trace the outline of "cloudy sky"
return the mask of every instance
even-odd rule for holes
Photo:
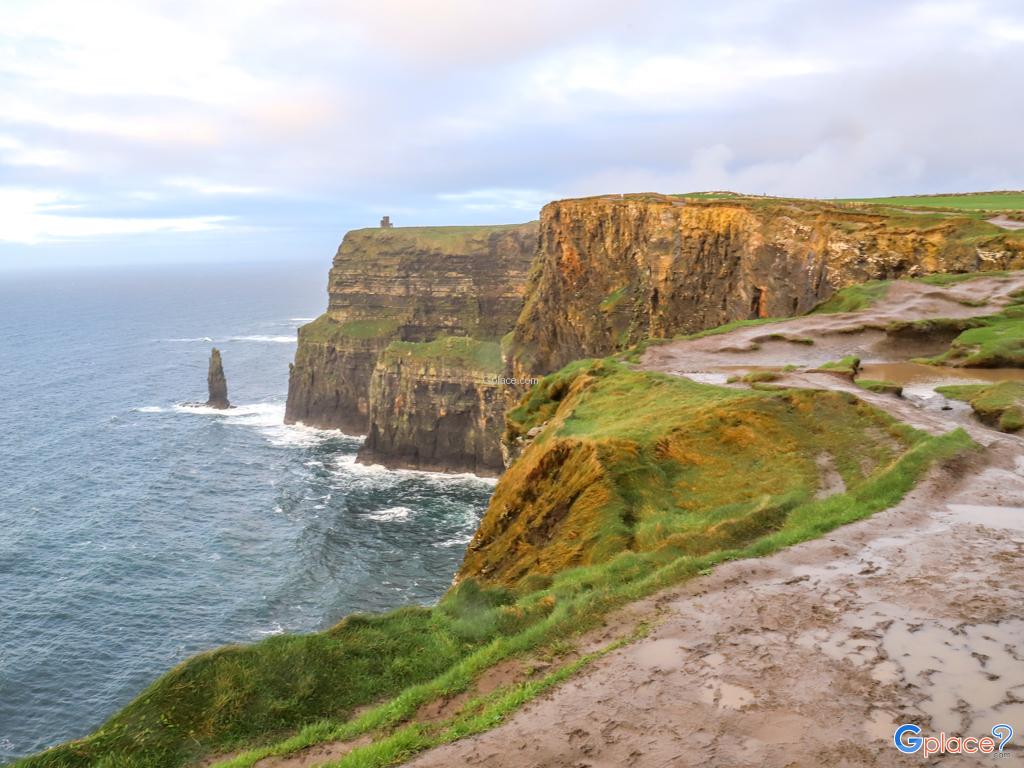
[[[718,0],[714,3],[673,0],[434,0],[289,0],[134,0],[0,0],[0,269],[106,263],[328,258],[348,228],[371,225],[387,212],[399,225],[528,221],[547,199],[622,191],[679,192],[706,189],[826,197],[1024,187],[1024,6],[1019,2],[938,2],[782,0]]]

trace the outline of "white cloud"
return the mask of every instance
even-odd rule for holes
[[[574,113],[580,97],[601,97],[604,104],[618,111],[664,112],[668,109],[683,107],[687,109],[735,98],[737,94],[771,86],[771,81],[781,81],[834,71],[838,65],[823,56],[809,56],[798,53],[744,49],[733,46],[712,46],[685,55],[657,54],[635,49],[611,50],[578,49],[552,57],[538,64],[530,75],[527,90],[551,105],[566,106]]]
[[[436,196],[439,200],[455,204],[468,211],[497,211],[504,210],[527,211],[534,214],[555,196],[551,193],[538,190],[522,189],[485,189],[456,193],[443,193]]]
[[[633,190],[676,191],[714,187],[792,195],[850,195],[1018,186],[1024,148],[1017,139],[1024,109],[1013,88],[1024,79],[1024,10],[1016,0],[862,0],[823,4],[809,0],[642,0],[632,4],[614,0],[519,0],[498,4],[469,0],[379,0],[228,0],[216,1],[23,0],[4,4],[0,46],[0,185],[20,190],[0,237],[19,242],[229,226],[244,253],[253,226],[331,233],[365,223],[367,211],[400,213],[407,224],[521,220],[552,198]],[[74,200],[107,207],[93,216],[53,207]]]
[[[219,196],[243,196],[272,194],[272,190],[266,187],[219,183],[195,177],[175,177],[163,180],[165,186],[196,192],[202,195]]]
[[[14,166],[32,166],[44,168],[61,168],[70,170],[82,167],[81,160],[63,149],[48,147],[30,146],[15,137],[0,134],[0,162]]]
[[[0,241],[29,244],[66,240],[159,233],[179,233],[200,232],[223,228],[230,220],[227,216],[209,216],[156,218],[121,218],[72,215],[71,211],[78,210],[80,206],[61,193],[53,190],[0,187]]]

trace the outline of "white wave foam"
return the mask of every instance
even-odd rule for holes
[[[174,410],[180,413],[227,418],[231,424],[259,429],[272,444],[280,446],[305,446],[314,445],[341,434],[337,431],[317,429],[303,425],[284,425],[285,404],[281,403],[266,402],[241,405],[224,410],[201,405],[180,404],[175,406]]]
[[[283,423],[285,405],[281,403],[257,403],[241,405],[225,409],[217,409],[201,404],[188,404],[184,403],[174,406],[174,411],[195,415],[213,415],[231,419],[254,426],[269,426]]]
[[[415,512],[411,508],[397,506],[365,514],[365,518],[380,522],[390,522],[407,520]]]
[[[311,317],[294,317],[289,319],[289,322],[296,325],[304,325],[314,321],[317,318]]]
[[[472,539],[472,535],[467,535],[462,537],[458,537],[433,543],[432,546],[436,548],[444,548],[467,545]]]
[[[193,337],[171,338],[165,341],[178,342],[212,342],[213,340],[211,337],[205,336],[203,337]]]
[[[294,335],[258,335],[234,336],[229,338],[228,341],[237,342],[256,342],[279,343],[296,343],[298,338]]]
[[[472,473],[450,473],[402,468],[389,468],[379,464],[365,464],[357,462],[355,453],[343,456],[338,456],[335,462],[338,474],[372,476],[415,477],[442,485],[446,485],[453,482],[458,483],[470,482],[494,486],[499,482],[497,478],[476,475]]]
[[[255,630],[255,634],[262,636],[273,636],[282,634],[286,631],[281,624],[275,621],[273,626],[271,629],[263,630],[259,629]]]
[[[135,412],[140,413],[158,413],[166,411],[163,407],[157,406],[145,406],[131,409]]]

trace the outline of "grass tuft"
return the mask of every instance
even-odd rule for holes
[[[1001,382],[996,384],[949,385],[936,388],[938,393],[950,398],[968,402],[981,421],[1005,432],[1015,432],[1024,427],[1024,382]]]

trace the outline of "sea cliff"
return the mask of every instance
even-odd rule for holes
[[[393,342],[428,343],[441,337],[488,343],[496,350],[499,339],[511,329],[521,306],[527,270],[536,248],[536,222],[505,226],[363,229],[347,233],[335,257],[328,284],[329,302],[326,313],[299,330],[299,346],[290,372],[286,421],[371,435],[363,457],[391,465],[454,469],[493,468],[500,430],[488,430],[486,441],[440,439],[431,432],[442,412],[450,424],[501,423],[502,406],[493,392],[483,396],[479,369],[460,369],[460,358],[444,354],[436,362],[422,359],[442,347],[418,347],[419,369],[401,365],[397,351],[378,366],[382,354]],[[411,396],[406,400],[393,399],[399,391]],[[373,403],[372,392],[389,399]]]
[[[503,469],[502,454],[497,437],[502,432],[506,387],[501,384],[503,364],[499,343],[459,337],[442,337],[431,342],[392,342],[378,359],[370,385],[370,429],[358,459],[363,462],[439,471],[466,471],[481,475],[496,475]]]

